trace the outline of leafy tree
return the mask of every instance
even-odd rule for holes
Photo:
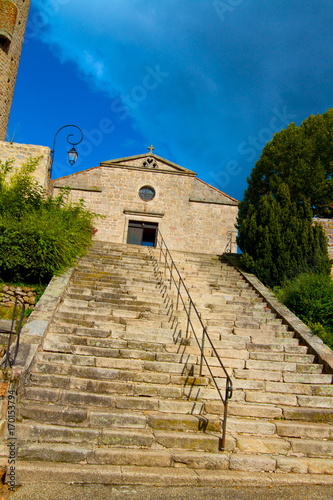
[[[239,232],[238,243],[243,253],[241,261],[246,268],[253,272],[268,286],[279,285],[303,272],[313,272],[326,274],[330,273],[331,263],[328,257],[326,236],[322,227],[314,222],[313,216],[333,217],[333,109],[323,115],[311,116],[298,127],[294,124],[289,125],[287,129],[277,133],[265,147],[248,180],[248,187],[239,208],[238,226]]]
[[[92,222],[95,215],[83,208],[83,202],[74,204],[68,203],[68,191],[64,190],[54,199],[46,195],[41,187],[31,174],[40,160],[36,158],[29,161],[19,169],[13,171],[13,161],[8,161],[0,164],[0,279],[12,282],[23,281],[31,283],[46,283],[53,275],[61,272],[74,263],[76,258],[84,253],[91,242],[93,232]]]
[[[240,216],[241,220],[245,217],[250,205],[256,206],[263,195],[276,194],[281,183],[288,184],[292,201],[301,202],[304,198],[308,200],[315,216],[333,217],[333,109],[329,109],[325,114],[308,117],[299,127],[292,123],[284,130],[274,135],[273,139],[266,145],[248,180],[248,187],[240,207]]]
[[[330,263],[327,253],[327,243],[322,227],[313,223],[311,207],[306,199],[302,203],[297,203],[291,200],[289,188],[286,184],[281,184],[276,195],[266,195],[261,198],[257,207],[250,205],[246,218],[244,218],[240,227],[238,242],[244,253],[241,257],[241,261],[246,268],[257,275],[259,279],[269,286],[279,285],[303,272],[319,272],[325,274],[329,273]]]

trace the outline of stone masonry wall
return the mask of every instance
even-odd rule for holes
[[[333,219],[316,219],[316,222],[319,222],[323,227],[325,231],[328,241],[328,250],[329,256],[332,260],[333,258]]]
[[[14,307],[16,298],[17,297],[21,300],[20,304],[24,303],[25,307],[33,309],[35,307],[36,299],[36,292],[34,287],[22,286],[7,285],[3,285],[0,289],[0,305],[4,306],[9,308]]]
[[[14,159],[14,167],[19,167],[30,158],[37,157],[42,157],[34,174],[35,178],[44,189],[49,192],[50,184],[48,170],[49,172],[50,160],[50,148],[42,146],[20,144],[2,141],[0,141],[0,160],[5,161],[9,159]]]
[[[73,202],[84,198],[87,208],[105,217],[97,220],[95,224],[97,231],[95,238],[99,240],[126,244],[127,238],[128,224],[130,220],[153,222],[157,223],[170,249],[207,253],[222,253],[228,242],[228,231],[235,230],[236,217],[238,208],[236,201],[225,196],[225,204],[214,200],[206,203],[208,185],[200,181],[193,175],[158,171],[108,167],[103,166],[84,171],[55,181],[55,195],[60,187],[68,185],[73,188],[71,195]],[[139,189],[146,185],[152,186],[156,192],[155,198],[148,202],[142,201],[138,195]],[[190,196],[195,192],[197,196]],[[220,200],[224,195],[220,193]]]
[[[30,0],[0,0],[0,140],[6,139],[6,133],[16,80],[26,24],[28,16],[30,4]]]

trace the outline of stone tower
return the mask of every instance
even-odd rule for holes
[[[5,140],[11,106],[21,52],[30,4],[30,0],[0,0],[0,140]]]

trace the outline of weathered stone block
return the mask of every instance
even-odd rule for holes
[[[264,454],[281,455],[286,455],[289,451],[291,447],[290,443],[286,440],[282,439],[267,437],[268,436],[262,437],[252,437],[243,435],[243,436],[236,436],[237,447],[241,452],[246,453]]]
[[[245,360],[245,365],[247,369],[261,370],[274,371],[295,372],[296,370],[296,363],[279,362],[269,361],[257,361],[249,359],[251,360]]]
[[[266,382],[266,390],[269,392],[285,393],[294,394],[299,394],[310,395],[311,393],[311,388],[310,386],[305,384],[289,383],[270,382]]]
[[[276,468],[276,460],[266,456],[263,457],[259,456],[243,455],[239,455],[235,454],[230,456],[230,470],[234,470],[252,472],[274,472]]]
[[[142,429],[146,427],[146,416],[134,413],[118,413],[102,412],[90,411],[90,424],[93,426],[107,428],[111,427],[124,428],[138,428]]]
[[[298,458],[286,457],[276,457],[276,472],[290,473],[297,474],[306,474],[308,471],[308,467],[307,460]]]
[[[280,421],[276,421],[275,426],[276,424],[277,433],[281,436],[298,438],[321,439],[333,439],[333,427],[328,425],[322,424],[313,423]]]
[[[237,370],[237,368],[234,372],[234,376],[239,379],[261,380],[266,381],[272,381],[279,382],[283,380],[282,377],[282,371],[276,371],[254,370],[255,369],[247,370]]]
[[[93,450],[90,447],[84,448],[77,445],[61,444],[53,443],[51,448],[49,443],[28,443],[30,444],[19,445],[18,449],[18,453],[22,461],[23,460],[34,460],[50,462],[57,462],[78,463],[84,461],[88,455]]]
[[[188,451],[186,453],[178,452],[172,452],[171,458],[173,463],[175,467],[186,466],[190,468],[196,469],[217,470],[225,470],[229,469],[229,456],[225,454],[219,453],[207,453],[197,452],[195,453]]]
[[[333,398],[329,397],[319,396],[303,396],[299,395],[301,396],[297,396],[298,402],[300,406],[312,407],[319,408],[329,408],[333,409]]]
[[[141,447],[150,448],[154,440],[153,435],[149,432],[145,431],[141,429],[140,432],[133,432],[126,430],[110,430],[104,429],[101,438],[101,444],[110,446],[127,447]]]
[[[88,456],[88,463],[95,464],[99,464],[103,465],[106,464],[110,465],[127,466],[151,467],[153,463],[155,467],[169,467],[171,464],[171,457],[169,452],[165,452],[161,450],[129,449],[114,449],[116,448],[109,449],[96,449],[93,454]]]
[[[328,474],[332,475],[333,473],[333,459],[329,458],[323,459],[318,458],[318,459],[315,458],[311,459],[311,458],[306,460],[306,461],[308,468],[308,472],[311,474]]]
[[[269,393],[268,392],[262,393],[258,391],[246,391],[246,395],[245,397],[246,401],[250,402],[259,403],[267,403],[284,405],[297,406],[297,397],[291,394],[287,394]]]
[[[315,422],[333,422],[333,413],[330,409],[326,409],[322,408],[320,410],[315,408],[305,408],[299,407],[293,408],[283,407],[283,413],[284,417],[288,420],[301,420]]]
[[[333,442],[331,441],[305,440],[307,439],[290,439],[292,447],[292,451],[295,453],[300,453],[306,456],[311,457],[333,457]]]

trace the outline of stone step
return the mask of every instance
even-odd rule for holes
[[[98,280],[78,278],[72,280],[70,290],[77,289],[75,290],[85,289],[89,289],[94,291],[109,292],[111,291],[134,295],[144,291],[147,295],[156,293],[160,291],[160,287],[158,282],[152,283],[151,279],[130,280],[125,277],[115,277],[113,278],[103,278]]]
[[[43,345],[45,351],[50,351],[66,353],[73,353],[73,346],[87,346],[115,350],[119,350],[119,357],[138,357],[139,352],[142,352],[144,358],[148,359],[147,356],[155,356],[156,353],[160,353],[179,352],[179,346],[171,345],[161,342],[153,342],[124,340],[111,338],[107,338],[78,336],[63,334],[49,334]],[[195,354],[199,351],[193,349],[193,352],[185,348],[187,354]]]
[[[250,390],[245,391],[245,400],[250,402],[259,403],[270,403],[278,405],[299,406],[303,407],[324,408],[333,408],[333,398],[329,397],[325,397],[308,395],[294,393],[278,393],[268,392],[268,387],[264,393],[258,391],[254,391]]]
[[[185,386],[187,383],[190,387],[200,385],[204,386],[209,384],[209,380],[207,377],[202,377],[187,375],[181,375],[173,373],[166,373],[154,371],[148,371],[124,369],[107,368],[91,366],[77,365],[71,366],[63,364],[56,364],[44,362],[42,363],[36,363],[33,373],[49,375],[56,375],[70,377],[88,378],[92,380],[108,381],[113,380],[139,382],[137,383],[162,384],[166,385],[171,384]]]
[[[100,426],[97,428],[77,427],[72,427],[57,425],[26,423],[18,423],[16,430],[20,449],[20,443],[22,443],[23,447],[27,445],[29,441],[35,442],[64,443],[86,445],[91,446],[95,445],[100,446],[106,446],[110,447],[114,446],[150,448],[155,440],[154,434],[148,429],[144,429],[141,425],[140,432],[134,430],[130,430],[122,426],[119,428],[108,428]]]
[[[90,419],[91,424],[95,427],[124,427],[131,428],[136,427],[138,428],[145,427],[155,432],[155,430],[180,431],[199,431],[201,434],[207,431],[216,432],[221,432],[221,422],[219,418],[208,416],[177,414],[170,415],[158,413],[148,412],[143,413],[133,412],[126,414],[122,412],[115,413],[97,412],[91,412]]]
[[[296,408],[288,407],[282,407],[283,415],[286,420],[306,421],[311,422],[333,422],[333,413],[331,409],[321,408],[317,408],[295,407]]]
[[[155,431],[154,433],[156,442],[161,446],[165,448],[171,448],[175,450],[184,449],[194,451],[204,451],[216,453],[220,450],[221,444],[221,438],[220,434],[206,433],[208,434],[200,434],[187,432]],[[226,442],[226,449],[231,452],[235,445],[234,439],[228,436]]]
[[[147,267],[143,269],[143,267],[141,264],[136,266],[130,266],[130,264],[126,264],[126,269],[118,269],[104,272],[96,270],[91,272],[88,270],[80,272],[76,272],[73,276],[73,282],[84,281],[88,282],[90,281],[94,283],[98,281],[98,282],[102,282],[111,283],[119,278],[126,277],[126,283],[133,282],[146,282],[151,284],[151,279],[149,279],[152,273],[151,267]]]
[[[192,372],[196,376],[200,367],[193,365],[191,357],[182,359],[182,362],[156,361],[147,361],[143,359],[133,359],[114,357],[96,357],[91,355],[59,353],[49,352],[43,352],[38,354],[37,360],[39,364],[43,364],[43,362],[57,364],[69,369],[72,366],[87,366],[101,368],[107,368],[121,370],[148,371],[152,371],[179,374],[188,374]],[[86,346],[77,346],[83,348]],[[98,348],[90,348],[93,349],[100,349]]]
[[[79,407],[83,406],[108,408],[158,411],[164,413],[170,412],[200,415],[204,410],[204,404],[196,401],[189,401],[173,399],[159,399],[154,397],[136,396],[121,396],[117,394],[108,395],[62,389],[35,387],[32,386],[25,389],[25,401],[30,400],[34,402],[40,402],[44,401],[46,403],[50,401],[58,405],[62,405],[67,404],[71,406]]]
[[[284,373],[283,378],[285,382],[289,383],[293,383],[326,384],[333,384],[333,378],[332,374],[327,374],[319,373],[321,374],[311,373]]]
[[[301,363],[297,363],[297,372],[302,373],[317,374],[321,374],[323,370],[323,365],[319,364]]]
[[[326,385],[320,386],[316,385],[318,386],[311,386],[312,392],[313,395],[318,396],[333,396],[333,385],[328,386]]]
[[[164,328],[153,326],[149,322],[149,327],[141,330],[139,327],[132,322],[126,322],[126,330],[121,332],[117,332],[117,338],[126,341],[145,342],[165,344],[179,343],[182,338],[183,338],[181,333],[178,329],[174,331]]]
[[[263,454],[297,456],[301,454],[304,456],[313,457],[331,457],[333,450],[333,442],[329,441],[322,441],[307,439],[282,438],[268,437],[266,436],[262,438],[251,436],[237,435],[236,442],[237,449],[239,449],[241,453],[259,453]]]
[[[314,356],[306,354],[291,354],[283,352],[276,353],[271,351],[267,352],[258,351],[251,350],[249,354],[249,358],[254,360],[263,361],[270,361],[293,362],[306,364],[308,363],[310,364],[314,362]]]
[[[333,424],[317,423],[298,422],[292,421],[276,421],[275,424],[276,429],[276,433],[281,436],[296,438],[309,439],[328,440],[332,440],[333,436]]]
[[[114,302],[105,301],[68,301],[68,300],[63,302],[59,308],[59,312],[65,313],[69,312],[85,314],[98,311],[97,312],[102,315],[105,314],[110,314],[115,309],[122,309],[126,308],[126,310],[132,311],[147,312],[145,311],[151,312],[154,314],[166,314],[166,310],[165,306],[158,303],[154,304],[144,303],[138,303],[128,304],[128,300],[127,302],[113,301]],[[78,305],[78,302],[79,302],[83,305]]]
[[[135,359],[139,360],[190,364],[198,364],[198,356],[188,353],[166,352],[138,349],[132,349],[127,345],[121,347],[121,344],[117,346],[120,341],[110,341],[109,345],[105,347],[89,345],[63,343],[55,342],[52,338],[45,341],[43,345],[44,352],[76,355],[91,356],[98,358],[116,358]]]
[[[198,400],[198,398],[205,399],[209,396],[212,399],[219,399],[218,393],[215,388],[211,389],[200,388],[199,384],[193,385],[176,385],[176,377],[172,382],[170,378],[168,385],[164,385],[159,380],[156,384],[153,378],[152,383],[146,382],[141,382],[138,380],[103,380],[88,378],[63,376],[63,375],[32,373],[30,377],[30,385],[42,388],[59,388],[71,390],[77,390],[81,392],[92,392],[95,394],[117,394],[129,396],[152,397],[165,398],[186,399],[187,401]],[[215,393],[215,397],[211,395],[211,391]]]
[[[159,486],[167,486],[171,484],[178,486],[209,486],[222,482],[226,484],[239,484],[247,486],[255,480],[260,484],[267,484],[267,480],[262,473],[278,472],[291,473],[290,478],[294,484],[332,484],[331,476],[333,468],[333,461],[313,458],[297,458],[260,456],[215,454],[196,452],[149,451],[138,450],[139,455],[135,462],[155,463],[155,457],[158,464],[162,459],[156,458],[168,453],[169,459],[163,461],[163,466],[123,465],[123,458],[118,465],[105,465],[101,467],[104,457],[95,464],[77,464],[34,461],[21,462],[18,472],[18,481],[22,483],[33,482],[53,483],[58,481],[60,475],[63,481],[75,484],[82,484],[86,482],[117,485],[132,484],[131,479],[135,474],[135,484],[145,488],[152,484]],[[56,445],[58,450],[58,457],[61,461],[62,456],[69,456],[73,448]],[[281,478],[280,484],[284,484],[285,480],[282,474],[274,474],[274,478]],[[121,455],[121,451],[114,449],[116,457]],[[130,450],[127,454],[124,450],[124,457],[134,453]],[[269,480],[273,479],[269,474]]]
[[[252,352],[259,353],[281,353],[281,352],[297,354],[306,354],[308,350],[307,346],[285,344],[284,342],[278,339],[272,344],[263,344],[247,343],[246,346],[247,351],[249,351],[250,357]],[[280,343],[277,342],[280,341]]]
[[[333,398],[331,397],[319,396],[312,395],[312,396],[303,395],[299,395],[298,397],[297,395],[298,405],[303,407],[324,408],[329,408],[333,409]]]

